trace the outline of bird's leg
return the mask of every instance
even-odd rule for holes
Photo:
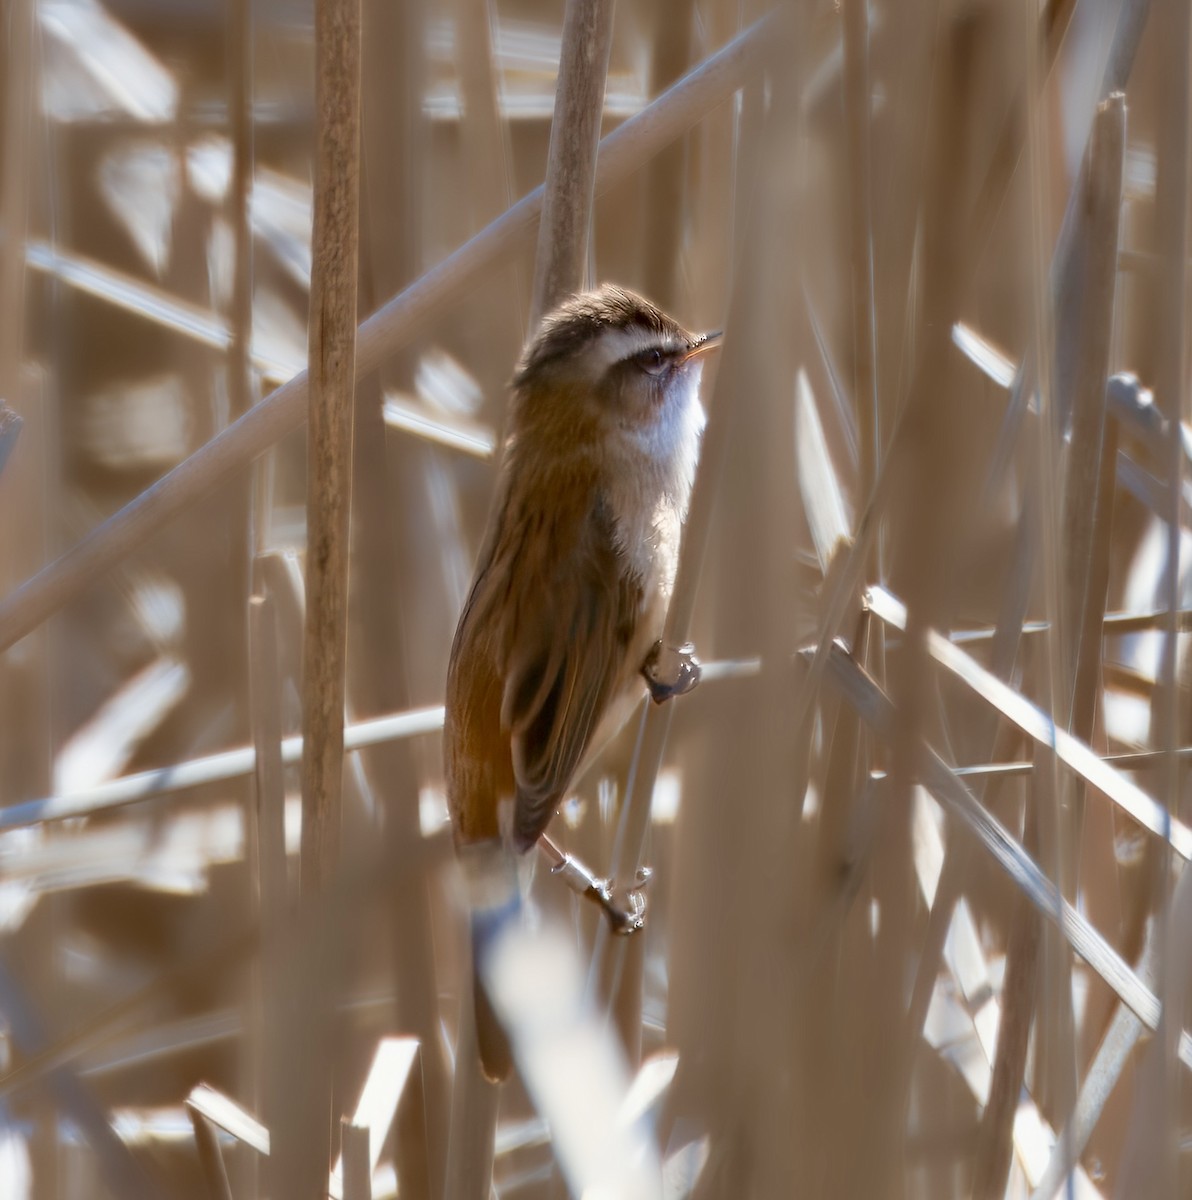
[[[675,696],[685,694],[693,689],[700,680],[701,666],[693,645],[689,643],[679,647],[665,646],[660,639],[653,646],[642,667],[642,673],[654,702],[659,704]]]
[[[647,867],[639,870],[635,886],[627,894],[627,905],[622,905],[614,898],[611,881],[596,876],[578,859],[560,849],[547,835],[542,835],[537,843],[549,862],[552,875],[558,876],[576,894],[598,905],[606,916],[613,933],[627,935],[635,933],[644,927],[646,906],[644,889],[651,875]]]

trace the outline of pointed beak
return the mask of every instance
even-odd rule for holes
[[[723,338],[723,331],[719,331],[702,335],[696,341],[682,356],[683,362],[719,348]]]

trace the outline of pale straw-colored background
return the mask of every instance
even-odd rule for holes
[[[764,5],[717,0],[316,0],[329,28],[362,6],[363,38],[323,57],[335,90],[316,92],[315,13],[302,0],[8,0],[2,8],[0,225],[0,1196],[15,1199],[320,1197],[343,1144],[335,1195],[474,1198],[515,1197],[821,1198],[1184,1197],[1192,1191],[1186,988],[1192,971],[1186,748],[1192,741],[1181,549],[1190,517],[1186,291],[1190,52],[1188,0],[847,0]],[[710,416],[670,631],[692,636],[707,667],[699,690],[631,725],[555,818],[556,837],[600,872],[653,866],[647,932],[613,944],[540,863],[532,888],[538,923],[503,959],[520,1076],[495,1093],[455,1049],[469,972],[437,742],[446,658],[491,495],[508,378],[547,278],[577,287],[580,273],[641,289],[692,328],[728,330],[704,392]],[[393,299],[359,340],[352,443],[313,438],[308,520],[307,403],[346,414],[355,279],[361,321]],[[555,146],[585,173],[595,132],[614,137],[596,167],[595,204],[551,156],[545,234],[534,199],[502,215],[546,178],[559,64],[567,52]],[[306,386],[311,281],[321,314],[310,350],[330,386]],[[347,570],[346,669],[336,658],[337,585]],[[334,550],[303,586],[314,529]],[[340,680],[349,744],[337,798]],[[333,518],[351,482],[350,542]]]

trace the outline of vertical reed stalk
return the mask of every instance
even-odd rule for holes
[[[596,153],[599,140],[612,31],[613,0],[568,0],[564,20],[561,54],[536,261],[531,331],[542,317],[568,295],[582,288],[587,257],[596,170]]]
[[[360,108],[360,0],[319,0],[316,6],[316,102],[318,114],[309,341],[309,364],[306,617],[303,666],[303,807],[302,876],[304,893],[325,889],[337,865],[342,780],[348,536],[351,495],[351,439],[356,345]]]

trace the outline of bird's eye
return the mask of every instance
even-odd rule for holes
[[[645,372],[652,375],[660,375],[667,365],[667,358],[659,348],[651,348],[638,354],[635,359],[636,365]]]

